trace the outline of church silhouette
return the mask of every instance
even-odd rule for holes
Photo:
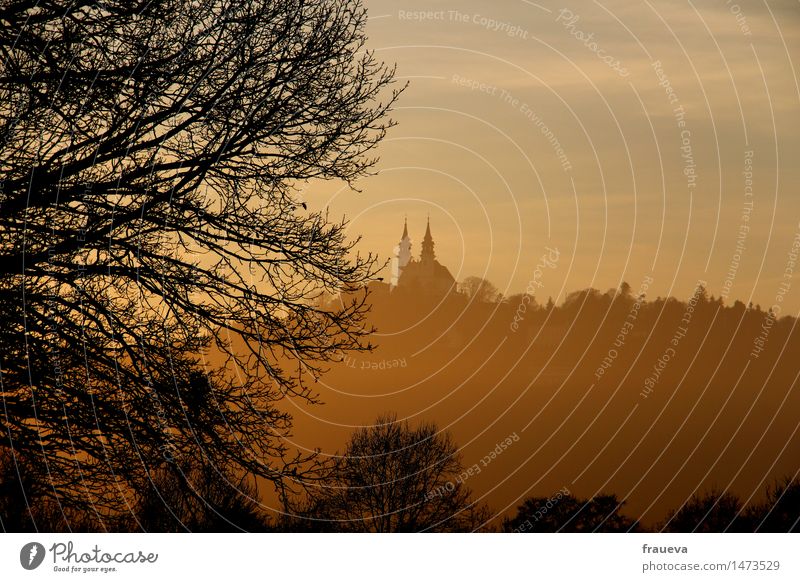
[[[419,259],[414,259],[412,255],[412,241],[408,233],[407,219],[404,223],[403,234],[398,244],[395,248],[391,266],[391,279],[390,290],[412,291],[420,295],[429,295],[442,296],[456,291],[456,281],[448,269],[436,260],[433,238],[431,232],[429,217],[426,230],[421,246],[421,251]]]

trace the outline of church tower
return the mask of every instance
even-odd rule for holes
[[[400,241],[394,250],[394,256],[392,260],[391,275],[391,286],[396,287],[403,269],[408,265],[411,260],[411,240],[408,234],[407,223],[407,218],[404,222],[404,230]]]
[[[430,228],[430,218],[428,217],[426,232],[423,239],[422,244],[421,256],[420,257],[422,263],[432,263],[435,259],[434,244]]]

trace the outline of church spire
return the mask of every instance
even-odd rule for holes
[[[430,228],[430,218],[428,217],[426,232],[422,242],[421,259],[424,263],[435,260],[434,244]]]
[[[405,268],[412,260],[411,249],[412,243],[408,234],[407,221],[407,217],[404,221],[404,227],[402,237],[398,244],[394,249],[394,256],[392,260],[391,273],[391,286],[396,287],[399,282],[400,276]]]

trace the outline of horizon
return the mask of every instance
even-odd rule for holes
[[[708,282],[704,280],[698,280],[686,296],[672,295],[655,295],[649,290],[654,280],[646,274],[641,282],[646,288],[644,292],[645,299],[652,301],[661,298],[682,300],[691,298],[700,284],[712,299],[722,301],[723,307],[731,307],[738,302],[760,308],[766,311],[773,309],[779,312],[778,318],[783,317],[791,317],[798,318],[800,313],[783,313],[783,302],[786,295],[791,289],[791,279],[782,281],[778,286],[777,297],[772,304],[764,305],[756,301],[734,297],[722,290],[716,291],[708,286]],[[552,299],[556,305],[561,305],[573,294],[589,290],[595,290],[605,294],[612,291],[618,291],[624,285],[631,285],[629,280],[621,280],[618,286],[605,288],[588,286],[582,288],[562,289],[559,296],[545,295],[548,299]],[[371,282],[376,282],[389,285],[391,261],[396,257],[392,254],[387,260],[386,265]],[[793,275],[794,265],[800,257],[800,231],[794,238],[789,255]],[[531,293],[526,293],[526,289],[530,289],[530,284],[528,287],[500,293],[503,300],[519,295],[527,294],[535,297],[543,294]],[[419,257],[421,250],[415,250],[414,228],[410,223],[408,227],[409,238],[411,242],[411,257],[414,261]],[[436,260],[449,270],[450,268],[446,260],[436,251]],[[461,279],[456,278],[456,283],[460,285],[466,277],[478,277],[472,273],[465,273]],[[430,224],[434,242],[438,242],[434,225]],[[373,248],[372,252],[380,256],[379,252]],[[484,279],[490,283],[495,284],[492,280]],[[548,247],[544,247],[543,251],[548,252]],[[404,220],[409,221],[406,214]],[[425,223],[430,219],[426,216]],[[392,246],[397,246],[396,242]]]
[[[800,151],[793,119],[800,86],[796,77],[784,73],[800,42],[800,18],[787,2],[748,6],[735,15],[726,4],[687,7],[678,2],[634,5],[620,1],[566,8],[546,2],[487,5],[476,0],[392,3],[387,0],[368,0],[370,16],[367,32],[376,54],[397,64],[399,83],[410,82],[392,116],[398,122],[379,149],[375,176],[359,181],[360,194],[332,182],[302,185],[301,195],[311,207],[349,218],[351,234],[363,236],[359,249],[376,251],[387,260],[407,214],[412,235],[420,235],[429,214],[439,254],[458,281],[471,274],[492,281],[505,295],[522,292],[545,245],[561,250],[564,261],[544,282],[544,293],[561,302],[570,288],[615,288],[624,280],[634,286],[651,276],[653,294],[688,297],[697,279],[707,280],[709,293],[772,306],[800,234],[800,198],[793,195],[800,178],[800,168],[791,162]],[[624,65],[624,75],[598,58],[589,46],[593,42]],[[785,313],[800,314],[800,294],[794,291],[781,303]]]

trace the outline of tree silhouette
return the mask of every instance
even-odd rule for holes
[[[36,468],[19,455],[15,455],[11,449],[0,445],[0,529],[4,532],[32,532],[38,529],[48,529],[52,524],[49,518],[49,510],[42,515],[42,504],[38,503],[43,493],[40,487],[45,484],[37,473]]]
[[[51,496],[52,486],[48,477],[46,468],[38,457],[29,458],[21,453],[0,445],[0,532],[37,532],[60,531],[83,532],[125,529],[118,516],[108,516],[104,520],[97,511],[80,511],[75,508],[61,504]]]
[[[618,294],[625,299],[631,299],[632,295],[632,288],[630,284],[624,281],[620,285],[618,290]]]
[[[664,523],[656,528],[662,531],[687,533],[691,532],[706,533],[715,533],[728,531],[735,532],[742,532],[753,531],[750,521],[744,514],[743,505],[740,499],[732,493],[726,492],[710,491],[709,493],[694,496],[678,509],[670,511]]]
[[[471,500],[471,492],[463,483],[470,476],[462,464],[458,450],[447,433],[440,432],[434,424],[422,424],[415,429],[405,421],[400,423],[394,415],[380,416],[374,425],[356,430],[352,436],[343,455],[336,457],[328,478],[309,490],[307,503],[287,528],[324,531],[369,532],[435,532],[474,531],[491,519],[488,509]]]
[[[763,503],[752,508],[746,514],[754,527],[751,531],[777,533],[800,532],[800,484],[796,479],[785,478],[772,485],[767,486],[766,499]]]
[[[81,0],[5,3],[0,10],[0,220],[0,392],[5,406],[0,428],[20,454],[39,457],[53,486],[44,494],[71,503],[113,507],[123,484],[136,486],[165,460],[193,457],[200,446],[212,464],[253,473],[279,484],[297,467],[280,440],[291,420],[273,404],[288,394],[314,400],[307,383],[344,350],[365,348],[364,303],[355,300],[335,310],[320,310],[313,299],[322,293],[356,290],[378,270],[373,257],[349,254],[355,242],[345,239],[346,224],[307,209],[296,190],[311,179],[338,179],[353,185],[376,161],[368,155],[392,123],[385,118],[398,93],[389,88],[394,74],[364,49],[366,13],[359,0],[306,0],[235,2],[228,0]],[[239,376],[220,372],[224,359]],[[200,353],[221,355],[201,363]]]
[[[503,298],[499,291],[492,283],[485,279],[475,276],[469,276],[462,281],[458,286],[459,292],[463,294],[469,299],[479,303],[494,303]]]
[[[637,522],[619,513],[625,502],[620,502],[615,495],[601,495],[587,500],[577,498],[567,492],[559,492],[548,498],[534,497],[526,499],[518,508],[515,516],[503,521],[503,530],[507,532],[523,533],[558,532],[570,533],[583,532],[624,532],[637,531],[639,527]]]
[[[269,530],[268,519],[258,503],[258,491],[246,477],[238,478],[225,472],[226,468],[197,463],[187,471],[177,471],[173,464],[166,464],[152,474],[150,483],[139,496],[127,529],[134,530],[165,532],[252,532]]]

